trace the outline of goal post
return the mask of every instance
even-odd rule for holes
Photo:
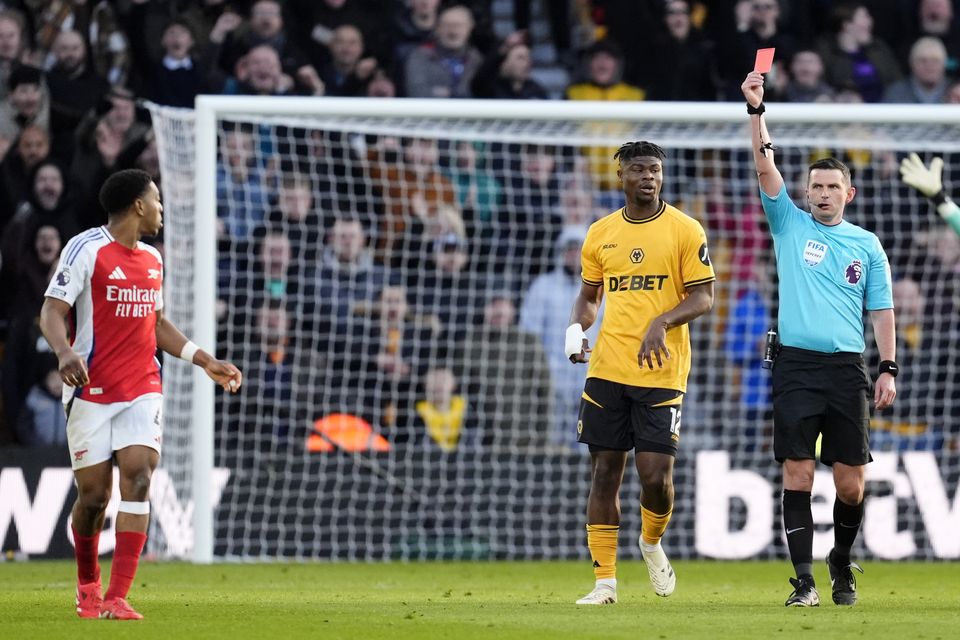
[[[194,111],[151,106],[161,159],[168,314],[203,348],[253,363],[240,400],[224,399],[200,370],[170,358],[164,368],[166,429],[164,458],[189,544],[171,544],[176,528],[154,525],[154,552],[206,564],[216,558],[414,559],[440,557],[583,558],[583,507],[588,486],[583,451],[546,434],[542,450],[525,435],[501,435],[535,419],[515,390],[496,386],[494,378],[509,369],[496,350],[469,351],[482,333],[484,305],[508,288],[521,326],[533,311],[523,307],[537,277],[551,272],[555,248],[575,216],[552,220],[549,234],[513,217],[513,206],[536,211],[541,194],[528,184],[527,154],[548,155],[558,196],[543,207],[566,211],[578,194],[590,220],[609,212],[615,195],[586,150],[615,148],[626,140],[649,139],[666,149],[664,197],[704,223],[718,265],[718,309],[693,324],[693,368],[676,475],[677,505],[667,544],[678,557],[775,557],[784,553],[776,516],[777,468],[769,451],[770,403],[751,340],[775,308],[770,241],[761,230],[746,111],[742,103],[630,103],[199,96]],[[931,342],[932,333],[957,336],[949,285],[938,274],[936,215],[923,199],[901,187],[891,162],[906,152],[946,156],[945,185],[960,185],[960,115],[954,106],[771,104],[767,107],[779,166],[795,201],[810,157],[827,151],[847,156],[865,189],[851,208],[851,220],[880,234],[902,276],[937,314],[922,321],[918,355],[934,351],[933,389],[906,393],[907,408],[874,424],[879,462],[867,474],[881,497],[867,510],[870,529],[857,544],[874,557],[960,557],[942,532],[957,515],[956,485],[960,461],[954,449],[960,429],[960,403],[941,387],[958,381],[960,340]],[[330,350],[362,332],[347,359],[375,349],[368,297],[350,310],[351,325],[344,333],[317,338],[343,309],[327,302],[321,262],[333,221],[339,218],[362,218],[383,274],[375,295],[401,281],[420,329],[452,310],[438,307],[429,252],[451,236],[468,236],[471,269],[484,272],[455,297],[478,316],[461,326],[444,316],[443,338],[410,337],[423,366],[413,364],[415,383],[392,382],[371,357],[371,377],[348,390],[378,385],[365,399],[412,415],[436,368],[453,369],[476,440],[466,434],[448,450],[438,434],[421,447],[391,437],[389,410],[365,414],[363,403],[345,400],[350,372],[331,363]],[[324,220],[300,249],[283,246],[304,259],[299,288],[281,294],[296,351],[286,374],[259,361],[262,315],[272,308],[269,287],[244,270],[265,268],[263,231],[278,205],[284,175],[309,174],[313,214]],[[420,173],[411,191],[390,192],[414,161],[402,156],[407,140],[431,140],[439,175],[454,193],[450,203],[460,220],[426,240],[410,237],[412,225],[428,235],[437,220],[421,217],[411,193],[428,193]],[[272,181],[262,189],[238,184],[222,192],[224,139],[238,128],[250,133],[253,165]],[[361,448],[351,450],[319,421],[346,414],[365,417],[374,432]],[[572,401],[554,393],[562,386],[548,361],[558,344],[523,352],[543,361],[547,377],[543,413],[553,418]],[[236,224],[238,239],[223,243],[223,193],[259,216]],[[638,529],[636,480],[624,481],[624,529]],[[379,227],[393,206],[407,224],[389,250],[382,247],[391,230]],[[937,509],[913,483],[935,478],[950,510]],[[270,385],[285,374],[286,396]],[[396,148],[377,147],[383,140],[398,140]],[[224,315],[223,303],[245,308]]]

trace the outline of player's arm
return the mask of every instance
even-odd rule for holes
[[[770,197],[774,197],[778,195],[783,185],[783,178],[775,164],[772,140],[766,127],[765,118],[762,114],[751,114],[750,121],[753,154],[760,186],[763,192]],[[763,103],[764,90],[763,85],[764,80],[763,75],[757,72],[750,72],[742,84],[741,88],[749,106],[755,109],[760,108]]]
[[[895,362],[896,350],[895,323],[894,311],[892,308],[869,311],[869,313],[881,362],[887,361]],[[892,405],[896,396],[896,389],[894,376],[889,373],[880,373],[876,381],[874,399],[876,410],[882,410]]]
[[[960,208],[946,193],[942,184],[943,158],[937,157],[932,159],[928,169],[915,152],[901,160],[900,171],[903,181],[931,200],[935,206],[938,213],[952,228],[956,233],[960,235]]]
[[[68,339],[67,326],[67,317],[72,308],[67,302],[50,297],[46,297],[42,306],[40,318],[40,328],[47,342],[58,358],[58,367],[61,378],[65,384],[74,387],[81,387],[87,384],[89,380],[86,364],[82,358],[73,350]]]
[[[714,297],[714,281],[691,286],[686,289],[687,296],[675,307],[657,317],[651,322],[643,339],[638,354],[638,363],[642,368],[645,364],[650,369],[654,369],[653,360],[656,359],[657,367],[663,368],[662,352],[666,359],[670,359],[671,355],[666,345],[666,331],[670,329],[687,323],[709,311],[713,307]]]
[[[242,374],[236,366],[229,362],[218,360],[204,350],[200,349],[185,336],[172,322],[165,318],[162,310],[156,310],[156,337],[158,347],[165,352],[185,360],[203,368],[209,377],[226,391],[235,392],[239,389],[242,383]]]
[[[572,363],[583,363],[588,361],[586,354],[591,351],[585,331],[591,327],[596,320],[603,294],[603,284],[590,284],[582,281],[580,291],[574,303],[570,318],[570,325],[567,330],[565,341],[565,353]]]

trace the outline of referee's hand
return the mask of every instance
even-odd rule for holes
[[[651,324],[641,343],[641,347],[638,356],[638,363],[641,368],[645,365],[651,370],[655,369],[653,363],[656,359],[657,368],[663,368],[663,363],[664,359],[670,360],[671,355],[666,345],[666,324],[662,321],[656,318]]]
[[[881,373],[876,381],[875,388],[874,401],[876,410],[883,410],[893,405],[896,395],[895,378],[888,373]]]

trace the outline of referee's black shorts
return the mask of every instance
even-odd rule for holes
[[[773,368],[774,452],[777,461],[782,462],[787,459],[816,459],[816,443],[818,435],[822,434],[820,461],[827,465],[837,462],[853,466],[864,465],[872,460],[869,448],[869,403],[870,383],[862,355],[855,353],[836,353],[830,354],[783,346]]]
[[[587,379],[582,396],[578,425],[578,441],[590,445],[590,451],[608,450],[662,453],[676,457],[680,435],[680,427],[683,392],[671,389],[638,387],[592,377]]]

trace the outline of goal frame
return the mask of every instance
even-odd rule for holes
[[[210,214],[194,216],[194,292],[198,299],[214,300],[216,292],[216,240],[218,120],[225,117],[286,116],[347,118],[432,118],[458,120],[567,121],[614,121],[626,123],[687,123],[750,124],[742,103],[690,102],[630,102],[471,100],[235,96],[201,95],[195,101],[195,211]],[[194,540],[191,558],[194,563],[206,564],[214,561],[215,508],[211,491],[214,463],[215,389],[201,369],[195,367],[191,414],[193,429],[192,464],[193,526]],[[777,103],[774,110],[776,124],[804,123],[808,124],[893,125],[914,123],[960,125],[960,109],[951,105],[857,105]],[[193,340],[216,353],[216,307],[211,304],[195,304]]]

